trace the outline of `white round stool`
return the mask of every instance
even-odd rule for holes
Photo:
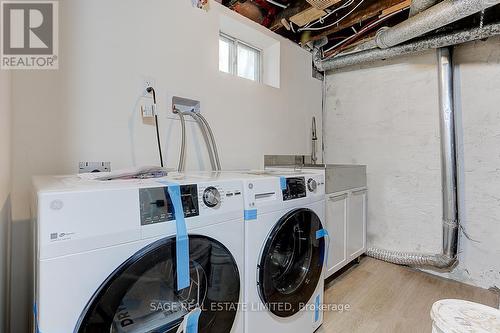
[[[468,301],[452,299],[447,299],[438,301],[433,304],[431,311],[431,317],[433,321],[433,333],[500,333],[500,310],[487,306]]]

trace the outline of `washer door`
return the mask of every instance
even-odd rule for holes
[[[310,209],[299,209],[291,212],[281,218],[272,231],[264,247],[258,269],[258,287],[260,296],[269,311],[280,317],[290,317],[302,309],[309,301],[316,288],[322,272],[325,247],[324,238],[316,238],[316,232],[322,229],[321,219]]]
[[[116,269],[100,287],[90,300],[80,318],[74,332],[97,333],[175,333],[183,318],[188,312],[197,307],[203,310],[199,319],[199,332],[213,333],[230,332],[236,315],[240,291],[240,277],[236,263],[230,252],[216,240],[206,237],[189,235],[190,259],[190,272],[191,282],[190,287],[176,291],[176,267],[175,238],[166,238],[153,243],[137,253]]]

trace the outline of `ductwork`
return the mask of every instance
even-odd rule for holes
[[[376,37],[376,43],[379,48],[388,48],[400,44],[434,30],[481,11],[485,9],[500,3],[500,0],[445,0],[414,16],[391,28],[383,28],[378,31]]]
[[[443,269],[453,266],[457,262],[458,219],[457,196],[457,176],[455,141],[454,105],[453,96],[453,70],[451,50],[447,48],[438,49],[439,83],[440,121],[441,161],[442,189],[442,196],[443,214],[442,219],[443,227],[442,250],[442,254],[426,254],[410,253],[377,249],[369,249],[367,252],[368,255],[378,259],[393,263],[417,267],[433,267]]]
[[[489,37],[498,34],[498,25],[492,25],[445,35],[429,37],[397,47],[394,47],[468,16],[482,11],[490,7],[500,3],[500,0],[444,0],[425,10],[411,17],[405,21],[391,28],[386,27],[379,30],[374,40],[358,46],[359,51],[348,55],[339,55],[331,59],[322,61],[319,55],[318,44],[313,52],[313,60],[319,71],[329,70],[376,60],[392,58],[433,48],[438,48]],[[433,4],[431,0],[416,0],[413,9],[414,13]]]
[[[313,60],[316,66],[319,71],[327,71],[370,62],[394,58],[404,55],[412,54],[425,51],[431,49],[435,49],[487,38],[498,35],[500,35],[500,24],[493,24],[478,28],[470,29],[452,33],[429,37],[417,40],[413,42],[404,44],[387,49],[373,49],[342,56],[338,56],[327,60],[321,60],[318,48],[313,51]]]
[[[411,17],[431,7],[436,4],[440,0],[413,0],[411,4],[410,9],[409,16]]]

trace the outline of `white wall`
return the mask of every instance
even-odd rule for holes
[[[11,215],[10,208],[11,172],[11,77],[10,72],[0,70],[0,331],[4,333],[6,329],[7,301],[7,279],[9,259],[9,228]]]
[[[90,0],[60,0],[60,70],[17,72],[13,79],[14,118],[13,183],[14,244],[23,244],[27,231],[30,179],[33,174],[77,173],[78,161],[110,161],[113,169],[158,163],[154,127],[140,120],[138,101],[144,78],[154,78],[161,117],[161,134],[168,167],[176,167],[179,147],[179,121],[170,119],[170,99],[172,95],[201,100],[201,112],[207,117],[215,132],[224,169],[258,168],[262,166],[264,154],[310,153],[310,124],[312,116],[321,117],[321,82],[311,77],[311,57],[308,52],[211,1],[211,9],[207,12],[192,7],[189,0],[106,1]],[[220,15],[228,15],[280,41],[281,80],[279,89],[218,72],[218,36]],[[201,138],[195,126],[190,126],[187,169],[208,169],[209,165]],[[13,269],[14,280],[21,279],[13,293],[20,296],[28,283],[22,279],[27,261],[23,258]],[[15,245],[13,256],[26,257],[25,247]],[[20,302],[13,311],[22,314],[27,305]]]
[[[349,68],[329,75],[327,81],[328,88],[327,111],[324,121],[325,132],[326,160],[332,163],[359,163],[368,165],[369,207],[369,245],[394,250],[429,252],[441,252],[441,194],[437,60],[435,50],[424,54]],[[499,239],[500,233],[500,176],[498,148],[500,144],[500,111],[498,107],[500,100],[500,65],[499,38],[486,42],[472,43],[456,48],[455,59],[461,106],[457,111],[458,121],[463,123],[463,145],[459,146],[460,156],[459,186],[465,195],[460,197],[461,218],[472,237],[481,243],[473,243],[462,237],[460,249],[460,265],[449,277],[486,288],[500,285]]]

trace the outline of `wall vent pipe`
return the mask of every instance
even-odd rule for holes
[[[378,259],[393,263],[417,267],[433,267],[442,269],[451,267],[457,262],[458,226],[456,149],[455,140],[454,103],[453,98],[453,73],[452,54],[449,48],[438,49],[439,87],[440,122],[441,160],[442,190],[443,212],[442,221],[443,227],[442,250],[442,254],[428,254],[410,253],[370,248],[367,252],[368,255]]]
[[[373,49],[342,56],[341,55],[327,60],[321,60],[319,49],[321,44],[317,45],[313,52],[313,60],[316,66],[319,71],[327,71],[370,62],[395,58],[400,56],[412,54],[434,49],[455,45],[500,35],[500,23],[483,26],[482,28],[476,28],[424,38],[408,43],[385,49]],[[319,42],[324,43],[324,41]]]
[[[391,28],[383,28],[378,31],[376,37],[376,43],[379,48],[388,48],[405,42],[454,22],[500,3],[500,0],[445,0]]]

